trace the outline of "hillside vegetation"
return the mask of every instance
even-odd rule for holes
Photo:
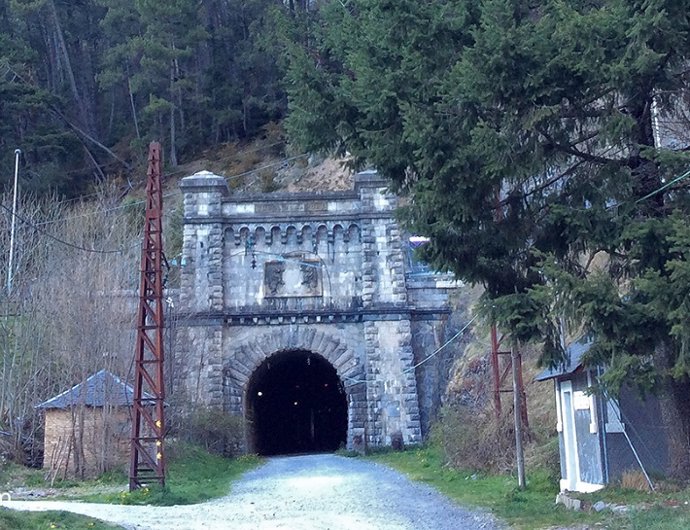
[[[282,82],[284,63],[281,59],[285,46],[280,36],[295,31],[307,18],[306,5],[300,2],[213,0],[199,3],[187,0],[160,3],[137,0],[82,0],[75,2],[44,0],[35,2],[2,0],[0,4],[0,186],[11,182],[14,148],[22,149],[22,184],[24,189],[44,193],[50,189],[72,197],[89,191],[94,183],[120,176],[125,182],[136,175],[146,157],[145,147],[152,138],[162,141],[169,168],[193,159],[207,148],[256,136],[267,123],[283,117],[288,106]]]

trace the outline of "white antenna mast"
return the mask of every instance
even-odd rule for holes
[[[18,175],[19,161],[21,153],[21,149],[15,149],[14,191],[13,192],[13,203],[11,223],[9,255],[7,277],[7,292],[8,296],[11,294],[13,270],[14,245],[16,221],[16,216],[18,192]]]

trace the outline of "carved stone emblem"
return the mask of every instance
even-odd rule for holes
[[[303,254],[296,255],[286,255],[284,260],[265,262],[264,273],[264,296],[269,297],[278,297],[282,298],[293,297],[307,297],[322,296],[322,278],[321,261],[305,258]]]
[[[281,291],[285,284],[284,282],[283,275],[285,271],[285,266],[284,262],[276,261],[265,262],[265,285],[267,289],[267,293],[273,296],[276,296],[280,295]]]
[[[310,292],[316,290],[319,284],[319,269],[318,271],[319,264],[314,262],[302,262],[300,265],[300,270],[302,275],[302,279],[301,284]]]

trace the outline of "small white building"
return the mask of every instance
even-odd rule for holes
[[[555,389],[561,472],[560,489],[564,491],[593,492],[619,479],[627,471],[645,469],[648,474],[663,474],[669,469],[667,437],[662,421],[659,401],[650,395],[643,401],[632,388],[624,387],[619,397],[611,398],[592,392],[601,369],[585,367],[583,357],[592,344],[582,339],[567,347],[568,361],[561,366],[544,371],[535,378],[539,381],[554,380]]]

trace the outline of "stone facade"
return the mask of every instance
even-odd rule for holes
[[[184,196],[184,235],[178,327],[177,386],[187,399],[248,417],[248,385],[259,366],[274,355],[289,351],[302,351],[322,356],[335,368],[345,390],[348,407],[347,447],[391,445],[398,439],[407,445],[420,442],[432,413],[433,401],[429,396],[439,391],[425,372],[432,364],[414,367],[438,347],[448,311],[448,300],[439,276],[427,274],[417,279],[407,265],[407,244],[393,215],[398,201],[374,171],[355,175],[355,189],[348,192],[246,195],[230,195],[224,178],[205,171],[183,179],[181,185]],[[420,412],[420,394],[427,408]],[[418,381],[426,385],[420,392]]]

